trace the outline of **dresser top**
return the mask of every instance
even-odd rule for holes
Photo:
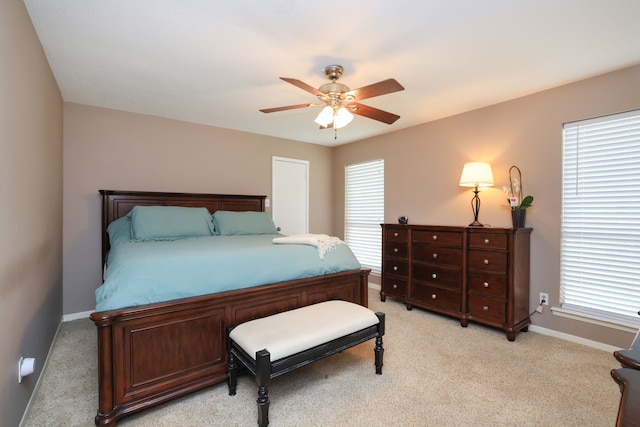
[[[390,227],[393,228],[402,228],[418,230],[429,230],[452,231],[465,231],[473,233],[508,233],[513,232],[521,234],[531,233],[534,228],[520,228],[516,229],[509,227],[480,227],[458,226],[432,225],[412,224],[402,225],[404,224],[386,223],[380,225],[384,228]]]

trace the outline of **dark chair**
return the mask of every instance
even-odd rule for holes
[[[620,362],[623,368],[630,368],[640,370],[640,329],[634,339],[629,349],[618,350],[613,353],[615,358]],[[640,312],[637,313],[640,315]]]
[[[619,368],[611,371],[611,375],[615,382],[619,385],[621,394],[616,424],[616,427],[635,427],[640,426],[640,407],[637,403],[640,399],[640,371],[626,368]]]

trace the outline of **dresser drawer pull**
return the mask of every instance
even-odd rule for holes
[[[433,235],[432,238],[434,241],[438,240],[438,236],[437,235]]]
[[[436,273],[432,273],[431,277],[434,279],[438,278],[437,277],[437,274]]]
[[[394,232],[394,237],[398,237],[398,233],[396,232]]]
[[[400,250],[398,248],[394,248],[393,251],[395,253],[396,253]]]
[[[487,312],[488,310],[489,312],[489,307],[487,306],[483,306],[483,311]]]
[[[433,259],[437,259],[438,258],[438,254],[437,253],[433,253],[435,254],[432,254]]]
[[[487,259],[486,259],[483,261],[485,265],[488,265],[489,264],[489,260]]]
[[[484,282],[483,285],[484,288],[488,288],[489,287],[489,283],[488,282]]]
[[[397,265],[396,267],[395,265],[393,268],[394,271],[397,271],[398,269]]]
[[[485,244],[489,244],[490,242],[491,241],[487,238],[485,238],[484,241]]]
[[[436,294],[432,294],[431,297],[434,301],[437,297],[437,295]]]
[[[395,290],[396,288],[397,290],[398,286],[397,284],[393,284],[392,286]]]

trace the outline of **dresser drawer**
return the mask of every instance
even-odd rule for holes
[[[408,242],[409,230],[405,227],[385,227],[384,231],[384,235],[385,241],[399,241]]]
[[[450,289],[445,289],[418,282],[413,282],[412,285],[411,296],[411,300],[455,311],[460,312],[460,307],[461,297],[460,292]]]
[[[460,289],[461,287],[461,279],[462,274],[460,270],[442,267],[435,265],[428,264],[412,263],[412,279],[430,282],[453,288]]]
[[[444,265],[459,266],[462,264],[462,248],[459,248],[429,244],[415,244],[413,250],[413,260],[421,262],[425,262]]]
[[[412,237],[412,242],[418,242],[436,244],[441,245],[458,246],[462,245],[463,236],[462,232],[450,231],[428,230],[413,230]]]
[[[496,275],[480,272],[474,272],[468,274],[468,287],[469,291],[479,294],[492,296],[500,298],[506,298],[507,282],[507,276],[503,275]]]
[[[383,275],[383,281],[382,288],[384,292],[388,294],[401,296],[406,298],[407,290],[407,280],[405,279],[387,275]]]
[[[389,274],[395,276],[408,277],[408,261],[399,259],[385,258],[383,262],[383,272],[385,276]]]
[[[469,295],[468,303],[469,307],[468,313],[476,320],[478,319],[499,324],[505,323],[506,302],[503,300],[474,295]]]
[[[505,252],[496,252],[476,250],[470,250],[468,254],[468,265],[470,269],[480,270],[506,274],[507,272],[507,268],[508,254]]]
[[[507,250],[508,240],[508,234],[486,233],[481,233],[471,232],[469,236],[469,247],[474,248],[479,248],[497,250]]]
[[[408,241],[393,241],[385,240],[384,252],[385,256],[403,258],[407,258],[408,254]]]

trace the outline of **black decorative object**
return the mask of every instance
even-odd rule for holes
[[[398,223],[403,225],[407,225],[408,223],[408,217],[404,216],[400,216],[399,218],[398,216]]]
[[[513,229],[525,228],[526,214],[526,210],[524,209],[513,209],[512,211],[511,209]]]

